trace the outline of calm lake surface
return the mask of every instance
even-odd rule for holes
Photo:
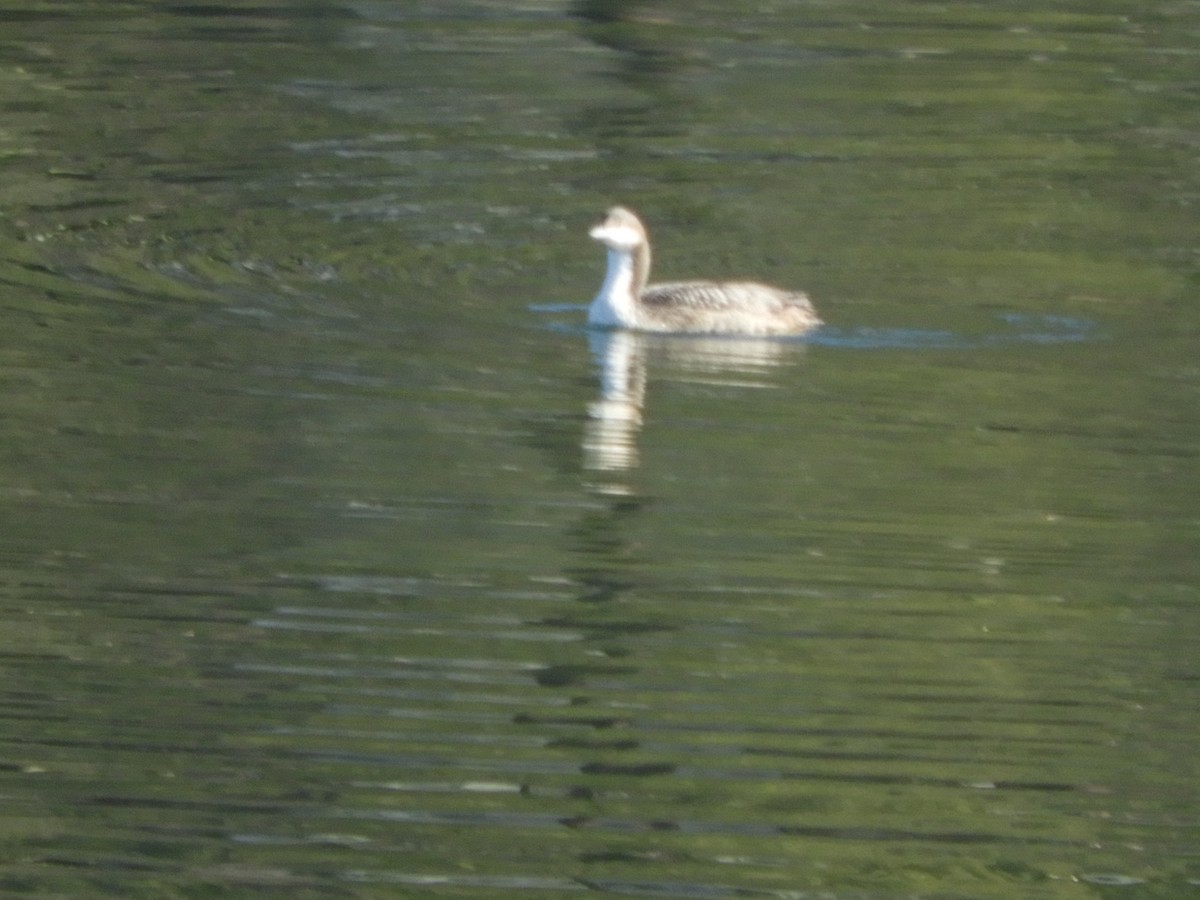
[[[0,514],[4,537],[0,641],[0,894],[13,897],[562,898],[1174,898],[1200,894],[1200,96],[1200,6],[1186,0],[979,3],[476,0],[265,3],[10,3],[0,15]],[[706,340],[589,333],[584,320],[604,263],[586,228],[619,201],[647,218],[661,278],[743,276],[809,290],[828,325],[805,341]]]

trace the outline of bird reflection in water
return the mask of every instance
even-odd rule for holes
[[[763,388],[776,386],[767,376],[770,370],[803,354],[805,347],[802,341],[753,338],[654,335],[621,330],[597,331],[589,333],[589,345],[600,372],[600,397],[590,405],[583,440],[584,468],[599,472],[617,473],[630,471],[639,465],[638,439],[643,423],[649,370],[653,369],[679,381],[740,388]],[[611,493],[629,492],[626,486],[610,481],[605,490]]]

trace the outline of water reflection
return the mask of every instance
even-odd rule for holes
[[[621,54],[622,64],[619,77],[625,81],[644,85],[647,81],[654,82],[680,68],[682,61],[680,55],[662,42],[662,36],[656,33],[652,41],[636,26],[661,20],[657,15],[642,11],[649,5],[643,0],[580,0],[574,6],[574,14],[587,24],[587,36],[600,45],[617,51]]]
[[[621,331],[591,331],[588,343],[600,373],[600,398],[588,406],[589,416],[583,439],[584,467],[597,472],[618,472],[633,469],[639,464],[638,435],[643,423],[648,368],[656,368],[681,380],[747,388],[773,387],[766,377],[768,371],[803,354],[805,345],[802,341],[708,336],[653,335]],[[626,488],[609,483],[608,492],[623,492]]]
[[[584,466],[588,469],[602,471],[618,471],[634,468],[638,463],[637,434],[641,427],[646,384],[645,349],[643,336],[623,331],[595,332],[589,337],[589,345],[599,368],[601,389],[600,398],[588,407],[589,416],[583,439]]]
[[[578,0],[573,9],[575,16],[584,22],[583,35],[600,47],[615,52],[611,79],[633,92],[633,98],[588,105],[574,118],[577,128],[600,143],[619,137],[681,136],[688,133],[688,109],[692,105],[686,94],[678,90],[677,76],[692,59],[680,48],[668,42],[669,29],[658,28],[651,31],[646,27],[652,22],[660,22],[659,13],[644,12],[645,0]]]
[[[680,898],[838,896],[1180,896],[1195,888],[1195,722],[1197,366],[1188,198],[1196,194],[1189,121],[1196,34],[1158,14],[945,4],[746,4],[580,3],[573,21],[555,3],[356,3],[340,34],[321,5],[88,5],[6,15],[5,121],[11,226],[0,241],[5,294],[6,552],[4,895],[138,897],[301,889],[305,896],[361,897],[400,892],[498,898],[598,893]],[[837,323],[812,337],[814,360],[790,372],[804,344],[594,334],[599,391],[583,355],[582,307],[559,308],[570,327],[526,336],[520,302],[595,287],[576,265],[579,244],[548,226],[603,198],[637,197],[681,219],[719,203],[732,227],[696,227],[691,259],[806,269]],[[1101,337],[1091,324],[1037,315],[1040,309],[1095,310],[1114,337],[1092,354],[1039,345]],[[896,295],[918,301],[894,330]]]

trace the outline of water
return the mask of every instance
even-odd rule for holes
[[[0,255],[3,574],[0,891],[10,896],[576,897],[1181,897],[1197,891],[1197,619],[1200,594],[1195,207],[1197,8],[1192,4],[594,3],[31,5],[3,13]],[[603,269],[586,229],[614,201],[637,207],[654,233],[660,277],[743,275],[810,290],[828,326],[804,341],[709,340],[588,334],[583,314]]]

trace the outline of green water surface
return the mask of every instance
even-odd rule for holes
[[[10,3],[0,38],[0,565],[0,894],[56,897],[357,897],[1006,898],[1181,897],[1197,890],[1197,626],[1200,619],[1200,383],[1196,229],[1200,12],[1194,3],[534,2]],[[602,259],[586,228],[616,201],[638,208],[651,226],[660,277],[746,276],[809,290],[828,325],[802,344],[588,339],[584,309],[600,282]]]

